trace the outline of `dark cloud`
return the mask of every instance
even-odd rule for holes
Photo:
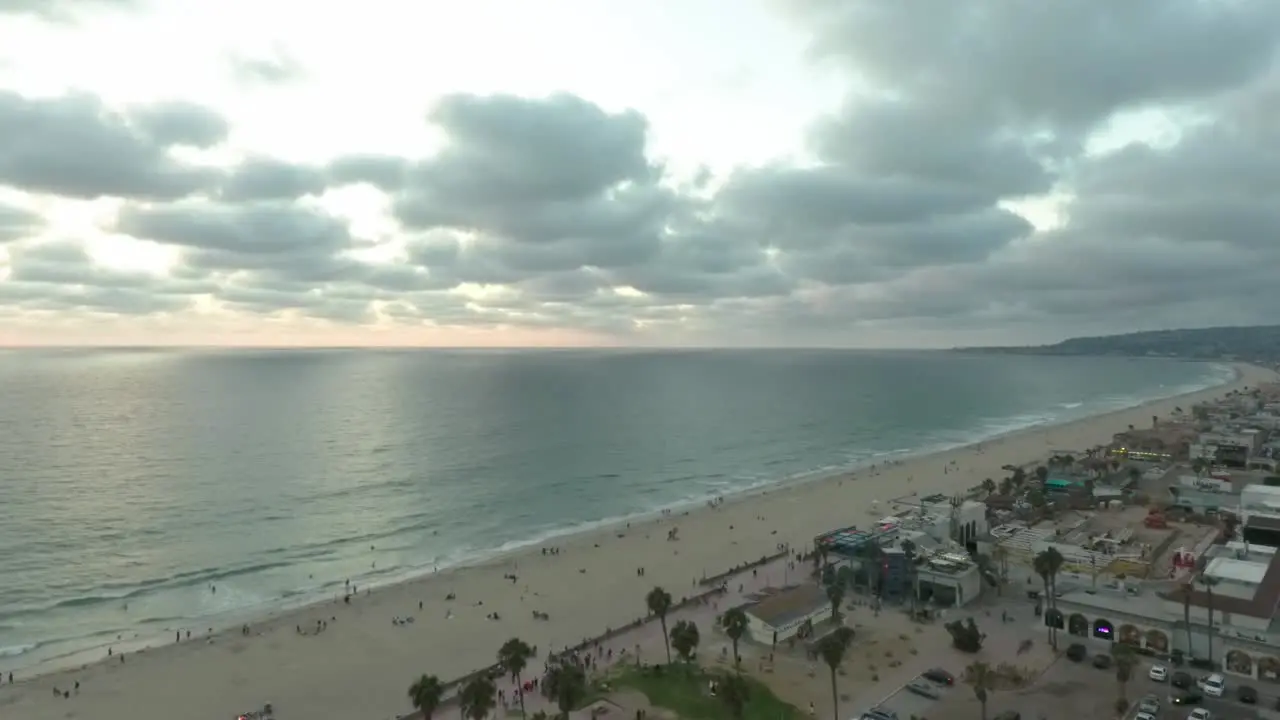
[[[218,143],[226,133],[226,123],[213,112],[192,104],[174,103],[137,107],[121,112],[105,107],[99,99],[82,93],[54,98],[30,98],[0,89],[0,138],[11,139],[0,143],[0,183],[31,192],[86,199],[108,196],[170,201],[210,188],[219,179],[220,172],[186,164],[171,157],[168,150],[178,145],[205,147]]]
[[[258,156],[216,174],[177,163],[168,152],[175,145],[216,146],[227,133],[217,116],[189,106],[152,106],[112,114],[88,98],[36,101],[0,95],[0,137],[28,128],[35,142],[0,146],[0,181],[27,190],[77,197],[114,196],[154,201],[126,203],[115,230],[183,250],[170,280],[131,278],[168,303],[204,294],[247,313],[287,312],[357,324],[379,316],[407,323],[574,328],[620,336],[649,334],[665,341],[855,343],[878,332],[936,338],[1039,339],[1048,334],[1271,320],[1280,300],[1272,275],[1280,260],[1280,122],[1280,77],[1271,74],[1280,37],[1280,3],[1258,0],[951,3],[866,0],[792,0],[795,18],[813,35],[813,57],[850,75],[849,92],[837,111],[813,123],[804,164],[745,167],[720,177],[677,178],[651,153],[648,120],[636,110],[609,110],[567,93],[544,98],[456,94],[440,99],[425,119],[441,140],[439,152],[424,158],[353,154],[314,168]],[[314,208],[316,195],[355,183],[381,189],[401,227],[402,257],[391,263],[365,262],[346,222]],[[126,276],[89,277],[82,258],[67,255],[61,281],[55,257],[35,258],[18,242],[9,293],[68,287],[124,292]],[[1161,145],[1098,143],[1099,134],[1140,122],[1157,116],[1182,124],[1181,135]],[[1015,208],[1053,193],[1062,222],[1039,233]]]

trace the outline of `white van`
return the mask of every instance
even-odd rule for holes
[[[1212,697],[1223,697],[1225,690],[1225,684],[1224,677],[1220,674],[1215,673],[1206,677],[1202,684],[1202,688],[1205,694]]]

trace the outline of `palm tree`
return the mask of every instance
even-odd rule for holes
[[[739,641],[748,630],[749,622],[745,613],[741,608],[735,607],[725,612],[721,619],[721,626],[731,640],[734,658],[736,668],[740,663],[739,646]]]
[[[826,593],[831,605],[831,621],[838,624],[840,616],[839,611],[839,606],[844,597],[845,591],[843,586],[836,581],[826,585]]]
[[[1208,459],[1202,456],[1193,459],[1191,465],[1197,477],[1202,477],[1205,472],[1209,469],[1211,465]]]
[[[518,638],[511,638],[499,648],[497,655],[498,665],[513,677],[518,687],[523,687],[522,672],[527,666],[528,661],[534,654],[531,647]],[[522,718],[526,717],[523,691],[518,694]]]
[[[479,675],[470,680],[461,690],[458,697],[463,716],[469,720],[484,720],[496,706],[495,694],[496,690],[494,682],[486,675]]]
[[[992,558],[998,565],[1002,584],[1008,580],[1008,569],[1009,551],[1007,547],[1001,543],[997,543],[992,552]]]
[[[409,687],[408,694],[414,709],[422,713],[424,720],[430,720],[441,704],[444,688],[437,676],[423,674]]]
[[[839,699],[837,681],[837,670],[842,663],[846,652],[854,637],[854,631],[850,628],[841,626],[819,640],[817,647],[818,652],[828,666],[830,671],[833,711],[834,720],[840,720],[839,709]]]
[[[981,720],[987,720],[987,704],[990,691],[994,690],[995,673],[987,663],[978,661],[967,666],[964,672],[963,681],[971,687],[981,707]]]
[[[563,718],[567,720],[569,712],[573,710],[582,700],[586,696],[587,688],[587,683],[585,674],[581,667],[571,663],[557,662],[550,667],[543,680],[542,687],[542,692],[545,697],[554,701]]]
[[[1193,651],[1191,625],[1190,609],[1191,605],[1190,602],[1193,589],[1193,585],[1189,582],[1182,584],[1181,591],[1183,603],[1184,619],[1184,626],[1186,630],[1187,638],[1187,648],[1186,653],[1189,660],[1194,655]]]
[[[901,542],[900,547],[904,555],[909,576],[908,578],[911,590],[910,606],[913,619],[917,610],[918,588],[918,570],[915,564],[915,560],[917,553],[917,548],[914,542],[908,539]]]
[[[999,482],[999,494],[1007,496],[1012,495],[1014,491],[1013,483],[1011,478],[1005,477]]]
[[[1049,469],[1043,465],[1035,467],[1035,474],[1037,478],[1042,485],[1047,481],[1049,474]]]
[[[1016,467],[1012,472],[1012,479],[1015,487],[1020,488],[1026,483],[1027,478],[1026,471],[1021,467]]]
[[[1117,643],[1112,646],[1111,653],[1116,666],[1116,677],[1119,687],[1119,701],[1127,707],[1126,687],[1132,676],[1132,671],[1139,661],[1133,646],[1123,643]]]
[[[997,485],[992,478],[985,478],[981,484],[982,490],[988,495],[994,494],[997,489]]]
[[[749,698],[749,687],[745,679],[739,673],[722,677],[717,682],[717,694],[727,706],[731,716],[736,720],[743,719],[745,705]]]
[[[1204,586],[1207,594],[1208,630],[1207,636],[1208,644],[1208,659],[1211,667],[1213,663],[1214,603],[1213,588],[1218,582],[1217,578],[1209,576],[1201,576],[1199,579],[1200,583]]]
[[[691,621],[683,620],[676,623],[671,630],[670,635],[671,643],[675,648],[680,658],[691,665],[695,659],[698,646],[700,642],[700,635],[696,624]]]
[[[665,621],[672,604],[672,597],[662,587],[655,587],[646,595],[646,604],[649,612],[658,617],[661,625],[668,664],[671,664],[671,653],[667,627]]]
[[[1033,567],[1036,573],[1041,576],[1045,590],[1045,606],[1046,612],[1050,609],[1056,609],[1056,577],[1065,559],[1054,547],[1050,547],[1035,556],[1033,563]],[[1049,638],[1051,646],[1057,650],[1057,640],[1056,627],[1049,625]]]
[[[1139,481],[1141,477],[1142,473],[1137,467],[1130,467],[1128,470],[1128,475],[1131,481],[1135,483]]]

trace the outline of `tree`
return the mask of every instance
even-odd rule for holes
[[[1136,467],[1130,467],[1128,470],[1128,477],[1132,482],[1137,483],[1141,478],[1142,472]]]
[[[511,638],[500,647],[497,654],[498,663],[505,672],[509,673],[519,686],[523,687],[522,674],[527,666],[528,660],[534,656],[532,648],[521,640],[517,638]],[[518,694],[522,718],[526,717],[523,692]]]
[[[999,493],[1002,495],[1009,496],[1014,494],[1014,489],[1012,479],[1008,477],[1001,479],[999,486]]]
[[[1211,462],[1208,458],[1201,456],[1193,459],[1191,465],[1197,477],[1202,477],[1207,471],[1211,469]]]
[[[1009,570],[1009,549],[1002,543],[997,543],[992,552],[992,559],[997,563],[999,570],[1002,585],[1008,580]]]
[[[470,680],[463,687],[458,697],[463,716],[469,720],[484,720],[496,706],[495,694],[496,690],[494,682],[486,675],[479,675]]]
[[[745,705],[749,699],[750,689],[745,679],[739,673],[722,677],[717,682],[717,694],[729,709],[731,717],[737,720],[743,719]]]
[[[585,698],[587,690],[586,676],[582,668],[574,664],[558,661],[551,665],[543,680],[541,689],[544,697],[555,702],[563,719],[567,720],[569,713]]]
[[[721,626],[731,640],[735,665],[737,668],[740,664],[739,641],[749,629],[749,622],[745,612],[740,608],[735,607],[728,610],[721,616]]]
[[[1064,558],[1056,548],[1050,547],[1035,556],[1033,563],[1034,570],[1043,580],[1045,591],[1045,608],[1051,608],[1056,609],[1056,576],[1059,572],[1064,562]],[[1057,636],[1056,629],[1053,625],[1049,625],[1049,637],[1051,646],[1057,650]]]
[[[837,581],[826,585],[826,593],[831,605],[831,619],[833,623],[838,623],[840,619],[839,607],[845,595],[845,590]]]
[[[1194,656],[1192,641],[1190,610],[1191,605],[1190,603],[1193,590],[1192,584],[1189,581],[1181,586],[1181,591],[1183,603],[1184,621],[1187,637],[1187,656],[1189,658]]]
[[[1127,707],[1127,697],[1126,693],[1127,683],[1131,680],[1133,670],[1138,663],[1138,658],[1133,646],[1123,643],[1114,643],[1111,649],[1111,654],[1115,663],[1119,693],[1118,700]]]
[[[990,692],[994,690],[995,673],[987,663],[979,661],[970,664],[964,669],[963,681],[973,689],[975,695],[981,706],[981,720],[987,720],[987,704]]]
[[[997,485],[992,478],[985,478],[981,484],[981,487],[985,494],[989,496],[995,493],[997,489]]]
[[[1043,465],[1035,467],[1035,474],[1038,481],[1043,485],[1047,480],[1049,476],[1049,468]]]
[[[1213,661],[1214,610],[1214,603],[1213,588],[1218,582],[1217,578],[1209,576],[1201,576],[1199,581],[1205,588],[1207,595],[1208,629],[1207,637],[1208,645],[1208,661],[1212,667]]]
[[[646,604],[649,611],[659,619],[662,630],[668,665],[671,663],[671,652],[666,621],[666,617],[672,605],[672,598],[662,587],[655,587],[646,595]]]
[[[837,680],[837,670],[842,663],[846,652],[852,642],[854,635],[854,631],[847,627],[841,626],[819,640],[817,647],[818,653],[829,667],[830,673],[834,720],[840,720],[838,687]]]
[[[697,648],[700,642],[700,635],[696,623],[685,620],[676,623],[670,631],[670,640],[680,658],[691,665],[696,657]],[[728,612],[742,611],[735,609]],[[736,639],[735,641],[735,657],[736,655]]]
[[[1039,510],[1045,507],[1047,500],[1043,491],[1038,488],[1034,488],[1027,493],[1027,501],[1034,509]]]
[[[944,628],[953,637],[953,647],[963,652],[976,653],[980,651],[985,637],[972,617],[962,620],[958,620],[945,624]]]
[[[917,611],[918,593],[918,569],[915,563],[917,552],[916,544],[912,541],[908,539],[900,542],[900,548],[903,552],[907,570],[909,575],[908,579],[911,590],[910,606],[913,619]]]
[[[1025,485],[1027,478],[1026,471],[1021,467],[1016,467],[1012,472],[1012,479],[1015,486],[1020,489]]]
[[[444,688],[437,676],[423,674],[409,687],[408,694],[413,708],[421,712],[425,720],[430,720],[441,704]]]

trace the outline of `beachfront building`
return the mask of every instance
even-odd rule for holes
[[[917,567],[917,584],[920,600],[933,603],[942,607],[960,607],[980,597],[982,580],[980,570],[970,556],[959,553],[939,551],[927,555]]]
[[[1228,428],[1224,427],[1211,432],[1201,433],[1190,447],[1190,457],[1195,458],[1208,458],[1216,463],[1230,467],[1247,468],[1249,459],[1259,451],[1262,445],[1263,435],[1261,431],[1255,428]]]
[[[803,626],[815,624],[830,616],[831,606],[824,588],[811,583],[763,592],[759,599],[742,608],[748,619],[748,633],[753,640],[767,644],[786,641],[796,636]]]
[[[1115,434],[1109,449],[1111,454],[1136,460],[1155,461],[1168,461],[1188,458],[1190,451],[1190,447],[1195,440],[1198,431],[1189,425],[1177,423],[1169,423],[1147,428],[1137,428]]]
[[[1159,655],[1176,650],[1195,658],[1214,658],[1228,674],[1280,684],[1280,624],[1277,620],[1277,607],[1280,602],[1280,558],[1274,548],[1239,542],[1207,547],[1205,568],[1198,579],[1188,586],[1166,582],[1138,583],[1113,581],[1085,590],[1068,592],[1056,600],[1059,614],[1045,613],[1044,622],[1064,628],[1069,641],[1096,645],[1095,651],[1104,651],[1112,642],[1123,642]],[[1213,583],[1212,588],[1205,587],[1203,578]]]
[[[1275,547],[1280,546],[1280,487],[1254,484],[1245,487],[1240,493],[1239,510],[1238,515],[1241,522],[1241,535],[1244,541],[1254,544],[1260,544]]]

